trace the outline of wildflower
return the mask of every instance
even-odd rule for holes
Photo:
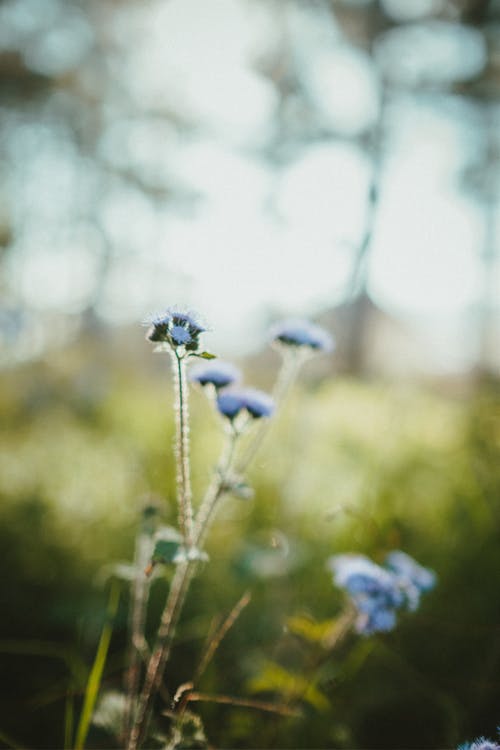
[[[189,378],[192,382],[196,382],[203,386],[211,384],[217,389],[223,388],[236,382],[240,379],[241,375],[240,371],[233,364],[218,360],[199,364],[192,367],[189,373]]]
[[[150,322],[146,338],[152,342],[165,343],[176,349],[179,347],[184,347],[186,351],[195,352],[199,346],[199,335],[206,330],[200,323],[194,314],[183,312],[175,308],[168,308],[164,312],[154,317]]]
[[[392,630],[396,623],[396,610],[404,604],[404,595],[394,575],[362,555],[347,555],[335,556],[329,559],[328,566],[334,574],[335,583],[349,594],[358,613],[355,627],[358,632],[365,635]]]
[[[234,420],[241,412],[246,411],[249,415],[255,419],[265,417],[269,417],[273,414],[275,407],[273,399],[267,394],[259,390],[250,388],[242,389],[231,388],[220,392],[217,398],[217,408],[221,414],[231,420]]]
[[[436,583],[436,576],[433,571],[418,564],[415,560],[405,553],[399,550],[394,550],[387,557],[385,561],[385,565],[398,579],[406,595],[408,608],[413,611],[418,608],[421,593],[432,589]]]
[[[294,319],[290,319],[276,324],[271,328],[270,333],[272,340],[281,344],[294,347],[308,347],[313,350],[328,352],[332,351],[334,347],[334,342],[332,336],[324,329],[306,320]]]
[[[358,632],[365,635],[392,630],[396,624],[396,614],[399,609],[406,608],[414,611],[418,607],[421,593],[430,589],[435,585],[436,576],[433,572],[421,566],[409,556],[396,549],[388,555],[385,567],[379,566],[363,555],[339,555],[331,557],[328,562],[328,567],[333,571],[335,583],[349,594],[358,613],[355,627]]]
[[[474,741],[470,743],[465,743],[459,746],[456,750],[500,750],[500,745],[492,740],[487,739],[483,737],[480,737]]]

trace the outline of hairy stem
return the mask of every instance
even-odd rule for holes
[[[273,398],[278,409],[281,406],[287,395],[296,377],[304,358],[304,353],[298,349],[288,349],[283,352],[283,358],[281,367],[277,377],[273,392]],[[266,419],[261,421],[253,436],[253,438],[237,466],[237,473],[243,474],[259,450],[269,430],[271,422]]]
[[[194,534],[197,546],[201,547],[209,529],[215,508],[219,499],[225,491],[234,456],[236,446],[239,434],[232,429],[227,434],[227,439],[220,460],[216,469],[211,483],[207,490],[196,515],[195,528]]]
[[[177,566],[170,588],[169,593],[157,635],[155,648],[149,662],[142,692],[139,701],[137,715],[130,734],[128,750],[137,750],[142,742],[149,723],[153,699],[160,686],[164,668],[168,660],[175,631],[196,567],[196,561],[187,560]],[[208,531],[217,502],[223,493],[231,466],[238,433],[230,432],[222,456],[212,482],[201,504],[197,515],[193,539],[194,546],[200,546]]]
[[[149,721],[153,699],[160,686],[164,668],[169,656],[172,643],[178,621],[195,569],[195,561],[185,561],[178,565],[175,572],[157,635],[156,646],[149,661],[143,688],[140,698],[136,718],[131,731],[128,744],[128,750],[137,750],[142,743]]]
[[[179,525],[184,538],[185,545],[188,550],[193,544],[192,532],[193,520],[192,497],[190,474],[189,429],[189,415],[188,392],[184,359],[175,350],[174,355],[175,385],[176,441],[176,468],[177,494],[179,518]]]

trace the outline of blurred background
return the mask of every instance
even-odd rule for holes
[[[324,567],[329,554],[353,550],[379,559],[398,546],[438,572],[439,587],[393,634],[353,642],[329,664],[301,720],[271,717],[236,707],[206,704],[199,711],[216,747],[444,748],[480,734],[493,735],[500,720],[500,248],[500,1],[488,0],[0,0],[0,411],[0,530],[3,570],[0,580],[2,688],[0,747],[62,747],[69,704],[77,711],[106,612],[108,563],[131,560],[141,507],[154,496],[166,521],[175,521],[168,363],[152,352],[139,325],[150,314],[175,303],[199,311],[210,327],[206,348],[245,367],[247,381],[271,390],[279,357],[265,345],[268,324],[287,315],[313,317],[337,337],[337,351],[309,363],[251,472],[255,501],[228,500],[210,544],[213,560],[198,580],[182,624],[172,686],[191,677],[213,617],[229,611],[245,589],[254,596],[204,676],[204,691],[280,699],[307,662],[310,645],[286,625],[292,615],[320,621],[337,615],[342,602]],[[202,396],[193,393],[194,484],[199,493],[209,475],[218,426]],[[124,585],[104,686],[118,689],[124,665],[127,593]],[[168,584],[156,582],[150,627],[152,632]],[[89,746],[113,747],[97,730]]]

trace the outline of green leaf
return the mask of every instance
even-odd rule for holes
[[[75,750],[83,750],[89,729],[92,716],[95,707],[110,643],[113,626],[112,622],[117,612],[119,600],[119,590],[117,585],[111,586],[107,615],[107,621],[104,626],[101,635],[93,665],[89,675],[85,691],[83,705],[78,726],[75,744]]]
[[[162,563],[163,564],[169,564],[175,561],[176,555],[183,542],[183,538],[179,531],[173,527],[169,526],[163,526],[156,532],[151,561],[152,564]]]
[[[260,674],[250,680],[248,684],[249,691],[253,693],[267,692],[278,693],[286,700],[295,701],[305,701],[318,710],[323,711],[329,710],[330,706],[329,702],[322,692],[316,687],[313,681],[299,674],[292,673],[274,662],[268,662],[264,666]]]
[[[201,352],[191,355],[207,360],[211,360],[217,358],[217,355],[215,355],[206,351]]]
[[[286,624],[289,631],[293,634],[311,643],[319,644],[323,644],[334,629],[338,621],[334,619],[318,622],[308,617],[297,615],[287,619]]]
[[[151,560],[152,564],[169,564],[175,562],[178,554],[181,547],[180,542],[175,540],[160,539],[155,542],[155,544]]]

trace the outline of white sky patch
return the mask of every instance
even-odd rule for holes
[[[276,29],[262,5],[254,7],[234,0],[217,0],[207,3],[202,0],[172,0],[168,2],[153,2],[149,8],[141,13],[141,23],[139,28],[134,23],[134,14],[124,16],[120,25],[130,49],[124,70],[119,71],[133,97],[145,108],[171,107],[184,116],[223,136],[229,142],[263,142],[270,134],[278,102],[274,87],[250,67],[249,63],[276,41]]]
[[[399,134],[390,158],[386,165],[372,253],[370,290],[378,302],[395,310],[412,314],[459,315],[469,306],[478,302],[481,292],[479,257],[484,237],[484,225],[478,208],[459,191],[460,170],[463,166],[463,134],[452,120],[425,107],[419,109],[408,108],[406,123],[404,107],[399,122]]]
[[[179,148],[172,157],[172,173],[178,181],[196,192],[200,192],[207,200],[227,207],[228,212],[235,209],[240,212],[251,211],[257,205],[262,205],[270,191],[273,172],[265,162],[244,155],[211,140],[207,139],[189,142]]]
[[[370,58],[367,53],[345,45],[340,45],[309,56],[302,70],[302,77],[309,90],[310,98],[327,123],[340,134],[355,135],[363,132],[373,125],[378,113],[379,106],[377,78]]]
[[[392,198],[386,197],[384,211],[392,217],[390,222],[385,221],[381,215],[371,267],[372,271],[370,288],[376,300],[388,307],[417,314],[443,314],[458,313],[478,299],[480,291],[480,280],[477,253],[477,239],[481,234],[481,224],[471,208],[466,203],[435,196],[424,201],[422,197],[402,196],[396,190]],[[418,207],[412,204],[416,197]]]
[[[313,145],[303,150],[302,154],[285,169],[282,175],[276,201],[279,214],[292,230],[297,229],[310,232],[312,238],[321,237],[326,240],[334,241],[357,242],[364,219],[369,176],[369,164],[359,149],[351,145],[331,143],[333,144]]]
[[[97,200],[112,247],[110,272],[100,310],[108,320],[133,322],[172,303],[189,305],[205,314],[217,340],[231,337],[242,350],[253,346],[252,332],[265,311],[281,309],[290,315],[305,315],[341,301],[352,267],[353,251],[363,235],[371,167],[369,157],[354,142],[310,139],[307,123],[349,136],[364,132],[378,112],[378,76],[365,52],[346,45],[333,15],[317,4],[276,4],[237,0],[150,0],[115,11],[119,20],[107,30],[117,46],[109,60],[117,80],[106,102],[110,128],[100,142],[100,154],[115,166],[166,190],[166,197],[151,202],[138,188],[117,176],[100,182],[93,164],[80,158],[64,128],[45,123],[11,126],[6,149],[9,166],[7,189],[12,196],[18,246],[7,271],[28,307],[78,311],[92,292],[99,237],[78,238],[71,228]],[[481,151],[478,109],[456,97],[411,95],[393,94],[387,114],[388,133],[370,268],[370,291],[381,306],[448,333],[448,354],[464,349],[449,320],[459,320],[481,300],[484,218],[473,194],[463,192],[463,170]],[[383,37],[378,57],[410,83],[421,80],[439,84],[476,74],[484,63],[484,47],[475,30],[438,22],[431,24],[413,23]],[[305,135],[299,129],[287,163],[282,150],[276,149],[277,160],[265,161],[276,143],[278,88],[259,72],[259,63],[278,63],[283,55],[305,90]],[[500,300],[500,266],[498,262],[492,292]],[[431,1],[418,0],[421,10]]]
[[[21,264],[18,274],[19,279],[18,286],[21,297],[34,309],[56,311],[63,309],[70,313],[78,313],[83,310],[94,287],[96,268],[96,257],[88,253],[84,237],[80,243],[78,238],[68,238],[65,242],[57,247],[51,244],[41,242],[37,252],[25,258],[26,262]]]

